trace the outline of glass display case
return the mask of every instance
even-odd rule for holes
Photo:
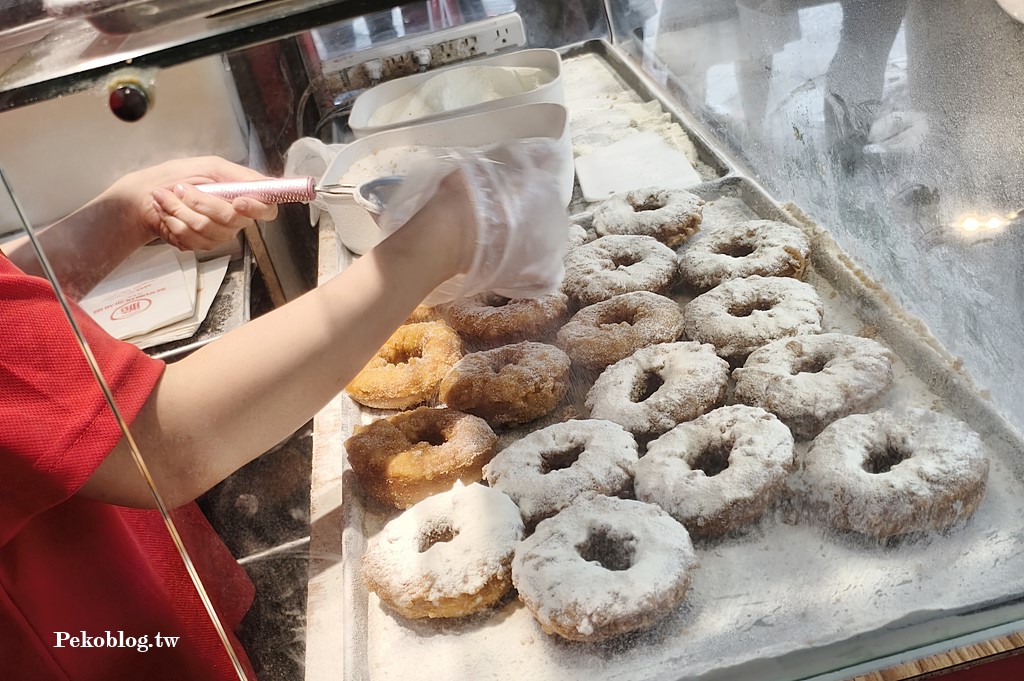
[[[674,679],[778,681],[912,679],[1002,656],[1022,645],[1024,576],[1019,517],[1024,516],[1024,414],[1017,377],[1024,187],[1022,10],[1012,2],[817,0],[430,1],[396,6],[379,2],[44,2],[0,6],[0,290],[21,321],[0,362],[0,385],[25,387],[15,342],[45,349],[29,365],[44,375],[56,356],[76,397],[39,411],[41,427],[67,419],[86,440],[82,464],[50,461],[71,446],[0,437],[0,451],[19,486],[46,488],[46,509],[0,489],[18,511],[0,519],[1,630],[33,633],[56,665],[77,666],[74,635],[107,651],[81,678],[148,672],[152,659],[168,659],[178,677],[281,681],[412,679]],[[555,327],[528,339],[565,349],[572,368],[556,383],[557,404],[525,424],[488,420],[494,457],[542,430],[594,420],[619,422],[636,454],[627,485],[609,495],[677,517],[693,559],[682,586],[669,596],[646,590],[657,578],[638,569],[647,539],[639,519],[616,541],[592,541],[596,526],[615,525],[617,513],[595,517],[586,540],[561,540],[585,565],[563,579],[577,594],[592,569],[634,580],[612,606],[635,609],[624,635],[590,637],[603,613],[573,624],[576,640],[557,631],[525,597],[525,567],[503,567],[517,586],[466,617],[406,617],[364,577],[365,557],[409,510],[388,506],[350,462],[354,434],[402,410],[371,406],[323,375],[342,370],[288,352],[324,335],[330,299],[302,295],[335,284],[382,239],[373,218],[349,204],[285,204],[244,224],[242,250],[199,257],[196,273],[225,256],[235,277],[219,288],[224,310],[195,338],[130,352],[110,335],[81,296],[141,243],[132,225],[166,204],[147,187],[143,206],[124,200],[135,184],[223,179],[195,169],[169,180],[142,169],[179,157],[214,155],[270,175],[312,175],[318,184],[343,183],[358,161],[417,146],[474,147],[524,137],[548,137],[567,158],[564,204],[571,223],[562,325],[602,300],[584,300],[571,260],[610,232],[608,208],[624,190],[652,186],[694,203],[699,225],[671,243],[672,280],[635,289],[675,301],[681,330],[658,344],[704,346],[715,359],[685,379],[687,386],[722,372],[721,393],[666,428],[634,429],[591,397],[604,374],[632,355],[586,368]],[[815,426],[787,416],[787,405],[762,400],[766,421],[784,423],[788,463],[749,500],[729,502],[737,525],[715,532],[648,497],[639,471],[713,411],[758,408],[737,383],[755,372],[754,348],[730,354],[695,311],[725,284],[698,284],[690,247],[754,223],[807,244],[788,275],[811,300],[813,330],[781,335],[869,341],[883,371],[843,374],[839,355],[802,357],[768,383],[818,375],[842,381],[843,415],[820,415],[828,396],[809,397]],[[549,49],[558,65],[528,102],[458,112],[374,133],[356,126],[358,98],[384,85],[446,75],[467,93],[478,86],[458,68]],[[48,560],[17,543],[20,528],[34,521],[71,547],[45,578],[66,583],[67,609],[48,608],[25,571]],[[695,446],[722,466],[689,462],[702,480],[738,486],[739,444],[727,433],[726,444]],[[677,378],[647,368],[638,373],[630,403],[644,403]],[[98,549],[118,556],[103,576],[70,565]],[[718,246],[712,255],[746,259],[754,249],[749,235]],[[587,448],[573,444],[543,472],[574,468]],[[1024,674],[1013,657],[981,668],[994,679]],[[731,317],[781,316],[760,297]],[[63,296],[28,287],[17,268],[49,279]],[[494,351],[487,343],[463,333],[460,356]],[[130,317],[141,307],[138,296],[101,309]],[[12,602],[38,617],[28,628],[11,624]],[[459,536],[448,530],[421,540],[419,554]],[[73,512],[105,529],[82,528],[53,514]],[[0,406],[0,423],[17,423],[21,407]],[[125,595],[116,609],[104,604],[120,578]],[[324,392],[323,408],[304,411],[308,394]],[[159,633],[192,651],[176,657]],[[157,509],[110,512],[106,502]],[[74,423],[85,408],[95,411],[93,425]],[[474,478],[502,490],[487,468]],[[48,379],[46,396],[63,394],[59,382]],[[430,316],[455,325],[448,307]],[[846,468],[822,463],[861,455]],[[129,552],[119,541],[144,534]],[[156,562],[153,581],[136,576]],[[127,535],[110,524],[137,522]],[[446,406],[434,392],[420,403]],[[307,354],[332,352],[326,340]],[[626,217],[655,210],[637,204]]]

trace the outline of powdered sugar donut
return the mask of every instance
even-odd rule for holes
[[[520,543],[513,560],[512,579],[521,599],[545,632],[578,641],[602,641],[626,633],[650,628],[670,612],[684,599],[690,583],[690,573],[698,564],[687,530],[658,507],[636,501],[598,495],[578,499],[554,517],[541,521],[533,534]]]
[[[484,468],[484,475],[490,486],[507,494],[518,506],[528,526],[563,509],[582,493],[591,492],[614,496],[630,490],[634,471],[638,458],[638,448],[633,436],[616,423],[603,420],[570,420],[535,431],[505,448]]]
[[[679,258],[682,280],[698,290],[707,290],[726,280],[754,275],[802,278],[810,250],[809,239],[802,230],[786,223],[767,220],[753,220],[743,222],[722,224],[705,228],[687,243]]]
[[[367,588],[394,610],[408,618],[443,618],[460,617],[487,608],[507,593],[511,585],[510,567],[516,545],[524,536],[524,526],[515,504],[503,493],[476,483],[465,486],[457,483],[451,490],[425,499],[386,524],[382,530],[370,539],[362,559],[362,572]]]
[[[984,496],[988,477],[989,463],[980,437],[963,422],[930,410],[909,407],[903,411],[881,410],[868,414],[847,416],[826,427],[814,441],[803,462],[803,481],[806,497],[811,508],[836,528],[866,534],[881,540],[895,535],[943,529],[971,516]]]
[[[551,412],[566,394],[571,360],[564,352],[555,346],[537,342],[525,341],[493,349],[468,354],[456,363],[439,384],[439,397],[448,407],[481,417],[493,426],[513,426],[529,422]]]
[[[721,402],[725,397],[729,372],[729,364],[716,356],[713,346],[684,341],[649,346],[607,368],[598,378],[588,393],[585,402],[592,418],[610,420],[620,424],[635,435],[660,434],[680,423],[700,416]]]
[[[775,416],[760,408],[734,404],[716,409],[689,422],[681,424],[651,443],[637,467],[635,482],[636,496],[642,501],[656,504],[686,526],[693,537],[715,537],[740,528],[760,518],[784,488],[786,479],[795,466],[794,441],[789,429]]]
[[[682,310],[674,300],[648,291],[639,291],[619,295],[581,309],[558,331],[557,342],[569,355],[575,364],[589,370],[600,370],[630,355],[641,347],[676,341],[682,334]]]
[[[490,293],[456,301],[444,306],[444,315],[449,325],[466,341],[478,348],[489,348],[521,341],[541,339],[552,333],[560,326],[567,316],[568,299],[565,294],[558,292],[551,295],[530,299],[510,299]]]
[[[868,411],[891,388],[893,354],[881,344],[871,339],[842,334],[829,333],[781,339],[769,343],[750,354],[743,367],[732,372],[736,383],[734,398],[738,402],[761,407],[775,414],[798,436],[810,438],[818,434],[826,425],[846,415]]]
[[[678,274],[677,258],[674,251],[651,237],[618,235],[601,237],[570,252],[565,259],[566,272],[562,290],[581,306],[590,305],[620,294],[638,291],[667,292],[675,282]]]
[[[791,278],[750,276],[745,278],[729,280],[693,299],[684,309],[684,332],[688,338],[713,345],[721,357],[733,360],[742,360],[755,349],[779,338],[820,333],[824,306],[812,285]]]
[[[594,210],[594,228],[599,235],[620,234],[650,236],[671,247],[682,243],[701,227],[704,200],[686,190],[650,187],[613,194]]]

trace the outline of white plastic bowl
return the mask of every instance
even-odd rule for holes
[[[530,49],[475,60],[389,81],[369,89],[356,99],[348,123],[357,139],[373,134],[413,124],[418,124],[531,103],[545,102],[564,105],[565,99],[561,71],[561,57],[556,51],[549,49]],[[526,67],[542,69],[552,75],[552,80],[529,91],[469,106],[384,125],[370,125],[369,120],[379,108],[400,98],[429,80],[443,73],[453,73],[475,66],[512,67]]]
[[[367,157],[387,149],[410,146],[439,148],[452,147],[484,147],[513,140],[540,137],[557,139],[560,160],[558,173],[560,181],[559,192],[565,206],[571,201],[575,176],[568,113],[564,106],[551,103],[536,103],[467,115],[462,117],[409,126],[383,132],[357,140],[345,147],[331,162],[320,181],[322,185],[349,181],[344,176],[354,164]],[[361,255],[378,243],[383,236],[372,215],[347,197],[324,195],[321,199],[333,221],[340,240],[353,253]],[[382,175],[395,174],[395,169],[387,169]]]

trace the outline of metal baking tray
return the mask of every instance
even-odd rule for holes
[[[494,610],[457,621],[409,621],[390,613],[362,585],[358,566],[366,541],[387,520],[362,505],[357,483],[345,463],[343,442],[354,426],[372,416],[341,394],[314,420],[310,597],[307,605],[306,678],[313,681],[427,678],[570,681],[574,679],[781,681],[848,678],[855,666],[887,656],[909,656],[915,649],[1024,619],[1024,554],[1019,519],[1024,513],[1024,442],[918,320],[906,313],[880,286],[864,274],[828,233],[793,206],[776,203],[757,183],[733,173],[711,145],[694,133],[708,159],[718,160],[725,176],[692,189],[706,200],[705,221],[762,218],[796,223],[812,237],[812,261],[804,280],[818,288],[826,308],[824,330],[871,335],[896,353],[896,384],[882,406],[911,404],[939,408],[968,422],[984,439],[993,460],[987,497],[971,520],[950,532],[882,546],[836,535],[816,521],[791,517],[780,508],[738,537],[697,545],[701,563],[685,603],[652,631],[598,646],[572,643],[544,635],[523,606],[513,597]],[[329,226],[321,226],[321,275],[325,280],[345,267],[350,258]],[[610,63],[624,63],[597,42],[574,49],[606,51]],[[587,386],[574,386],[571,395],[584,395]],[[809,444],[798,442],[798,454]]]
[[[593,55],[605,63],[622,81],[625,87],[635,94],[643,101],[657,101],[672,120],[684,129],[696,147],[700,161],[712,168],[718,178],[737,173],[737,165],[715,146],[703,131],[698,121],[671,99],[659,85],[633,63],[628,57],[617,50],[605,40],[590,40],[558,49],[564,61],[585,55]]]

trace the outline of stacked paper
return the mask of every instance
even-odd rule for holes
[[[130,341],[142,349],[193,336],[207,315],[226,273],[230,255],[200,263],[194,253],[180,251],[166,244],[143,247],[122,263],[80,301],[80,305],[99,325],[116,338]]]

